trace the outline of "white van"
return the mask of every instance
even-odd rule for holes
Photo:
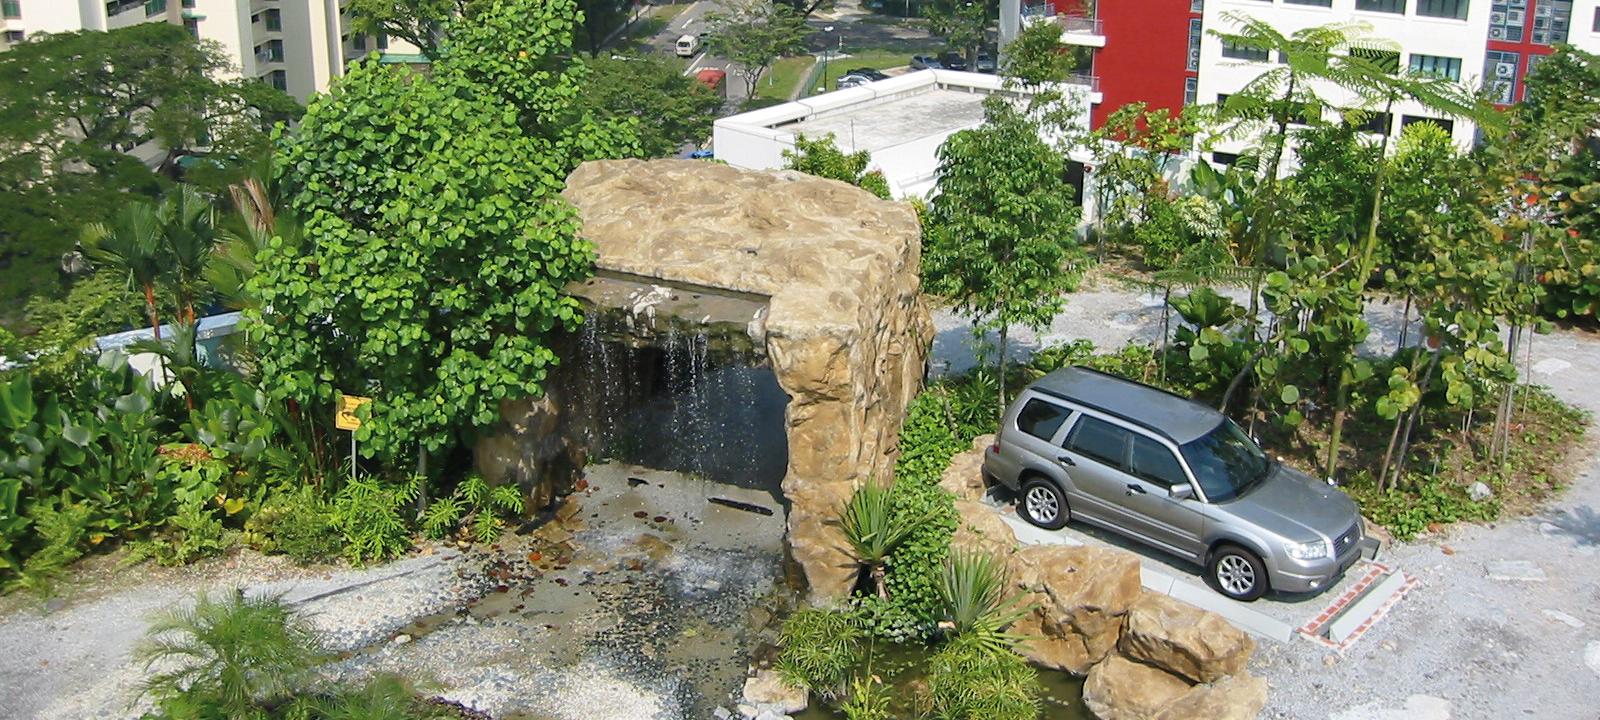
[[[700,38],[692,34],[684,34],[676,41],[676,56],[687,58],[694,56],[700,47]]]

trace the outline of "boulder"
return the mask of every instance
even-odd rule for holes
[[[859,574],[859,567],[837,522],[839,512],[853,492],[852,483],[805,484],[789,495],[791,507],[788,517],[788,540],[790,555],[804,572],[812,598],[834,598],[847,596],[853,588]]]
[[[1081,675],[1115,648],[1125,616],[1140,593],[1140,568],[1137,556],[1123,551],[1089,546],[1026,546],[1012,555],[1011,574],[1019,589],[1028,594],[1035,607],[1017,627],[1018,632],[1032,637],[1019,647],[1026,658],[1041,665]]]
[[[982,552],[1003,560],[1007,559],[1016,549],[1018,544],[1014,531],[999,516],[995,509],[980,503],[968,500],[957,500],[954,504],[959,516],[957,528],[951,540],[952,549]]]
[[[610,160],[583,163],[569,177],[563,195],[578,212],[582,236],[595,245],[597,271],[683,288],[709,288],[767,302],[760,338],[768,361],[789,401],[784,414],[789,456],[782,489],[791,506],[790,540],[814,601],[848,592],[833,536],[822,522],[836,511],[837,491],[824,487],[891,478],[905,408],[920,388],[933,329],[920,289],[920,226],[910,204],[883,200],[849,184],[789,171],[754,171],[692,160]]]
[[[808,705],[807,690],[792,687],[783,681],[776,671],[769,669],[761,669],[746,680],[743,690],[743,702],[784,715],[794,714],[805,710]]]
[[[1156,716],[1156,720],[1255,720],[1264,707],[1267,699],[1267,682],[1263,679],[1241,673],[1220,679],[1212,683],[1193,686],[1181,697],[1174,701]]]
[[[976,501],[983,497],[987,489],[982,469],[984,454],[996,437],[992,434],[985,434],[974,439],[972,448],[954,456],[950,464],[941,477],[939,486],[952,494],[959,500]]]
[[[1142,593],[1129,611],[1118,647],[1121,653],[1132,659],[1158,667],[1196,682],[1208,683],[1243,670],[1254,649],[1254,641],[1220,616],[1163,595],[1146,591]]]
[[[1083,701],[1087,708],[1100,720],[1155,720],[1166,708],[1190,692],[1190,685],[1183,679],[1156,668],[1114,654],[1094,666],[1089,672],[1083,688]]]
[[[562,405],[557,387],[549,386],[541,397],[502,400],[499,405],[501,419],[480,436],[473,448],[475,468],[490,485],[517,484],[529,499],[527,506],[530,510],[546,508],[557,496],[569,493],[586,460],[586,449],[570,440],[562,415]]]

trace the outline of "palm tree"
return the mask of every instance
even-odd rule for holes
[[[301,226],[294,215],[278,207],[282,203],[269,179],[271,175],[270,167],[265,167],[256,175],[228,188],[236,212],[225,219],[218,227],[220,240],[203,274],[210,287],[229,305],[236,308],[253,307],[254,303],[247,290],[246,283],[255,272],[255,257],[275,237],[290,247],[298,247],[301,243]]]
[[[126,275],[131,283],[141,290],[145,299],[146,313],[156,338],[160,340],[160,321],[157,307],[156,287],[169,268],[162,217],[157,208],[149,203],[133,201],[127,204],[113,216],[109,223],[94,223],[85,227],[82,234],[82,243],[92,260]]]
[[[841,512],[839,524],[852,551],[872,582],[875,593],[881,598],[887,597],[883,564],[892,551],[900,545],[921,522],[921,518],[905,518],[895,511],[892,494],[887,486],[868,482],[858,487]]]
[[[219,239],[215,222],[215,213],[211,202],[191,186],[184,185],[176,195],[170,196],[162,203],[160,211],[164,227],[163,235],[171,265],[173,288],[176,294],[182,322],[193,324],[196,320],[195,303],[206,290],[204,274],[218,245]]]

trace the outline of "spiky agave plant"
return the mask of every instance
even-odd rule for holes
[[[306,673],[323,655],[314,632],[276,596],[247,596],[238,588],[218,601],[200,593],[191,607],[174,610],[156,618],[136,656],[152,671],[142,688],[165,706],[204,707],[233,719],[263,716],[263,707],[272,705],[293,694]]]
[[[869,578],[878,597],[887,598],[884,570],[884,561],[911,533],[919,522],[899,517],[895,511],[892,493],[888,486],[868,481],[858,487],[842,510],[839,520],[839,524],[854,555]]]
[[[1021,637],[1005,630],[1025,615],[1032,608],[1023,602],[1022,596],[1008,593],[1010,580],[1004,564],[992,555],[969,551],[954,551],[948,558],[937,588],[945,608],[947,628],[953,636],[966,639],[987,650],[1007,652]]]

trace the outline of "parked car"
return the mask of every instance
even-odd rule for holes
[[[678,57],[693,57],[700,48],[701,40],[700,36],[689,34],[684,34],[675,42],[675,52]]]
[[[888,79],[889,76],[879,70],[871,68],[855,68],[847,71],[845,75],[853,75],[865,77],[870,81],[876,81]]]
[[[854,74],[847,74],[839,77],[835,82],[836,89],[843,89],[857,87],[872,82],[872,79],[862,75]]]
[[[948,51],[941,54],[938,59],[944,68],[961,71],[967,70],[968,64],[965,58],[959,53],[952,51]]]
[[[687,157],[690,159],[714,159],[714,151],[711,149],[698,149],[689,153]]]
[[[939,59],[932,56],[920,55],[913,55],[910,62],[910,66],[912,70],[932,69],[940,69],[944,67],[941,63]]]
[[[974,68],[977,72],[993,74],[997,72],[997,63],[993,56],[988,53],[979,53],[976,57],[973,64]]]
[[[1251,601],[1272,589],[1291,593],[1325,590],[1361,557],[1375,550],[1377,543],[1367,540],[1357,506],[1345,493],[1271,459],[1242,429],[1218,411],[1177,395],[1084,368],[1062,368],[1029,385],[1008,408],[992,446],[985,452],[984,471],[1019,494],[1018,514],[1033,525],[1054,531],[1076,518],[1202,565],[1208,585],[1232,599]]]

